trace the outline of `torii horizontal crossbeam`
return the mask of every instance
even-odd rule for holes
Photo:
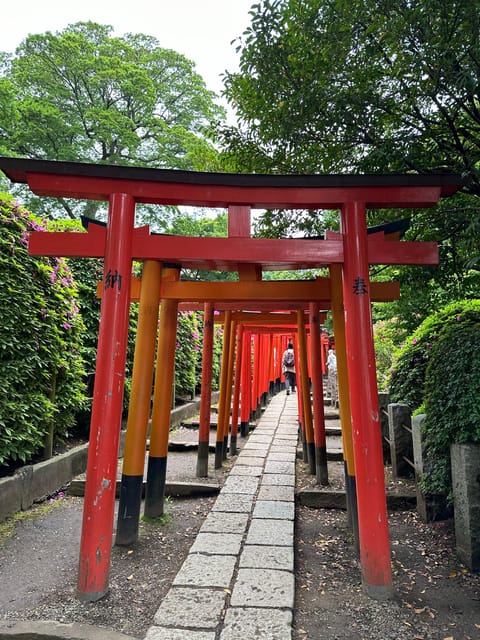
[[[261,265],[263,270],[294,270],[316,268],[344,261],[343,238],[337,236],[328,240],[302,239],[274,239],[235,237],[224,238],[210,237],[163,236],[149,233],[148,226],[134,229],[132,241],[132,258],[138,260],[154,259],[180,264],[183,268],[206,270],[237,271],[239,265],[248,264]],[[31,232],[29,239],[29,252],[33,255],[76,257],[103,257],[105,252],[106,227],[90,224],[87,233],[49,232]],[[433,242],[414,242],[385,240],[382,234],[376,234],[368,237],[368,252],[370,264],[438,264],[438,245]]]

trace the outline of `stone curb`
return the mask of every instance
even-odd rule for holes
[[[339,491],[324,491],[317,489],[303,489],[296,492],[296,499],[299,504],[312,508],[339,509],[346,509],[346,499],[345,492]],[[395,494],[387,493],[387,508],[392,511],[399,510],[403,510],[416,507],[416,497],[415,493]]]
[[[69,451],[42,462],[22,467],[11,476],[0,479],[0,522],[15,513],[30,508],[35,502],[39,502],[54,494],[67,484],[76,476],[85,472],[87,463],[88,444],[84,444]],[[198,413],[200,400],[196,400],[171,411],[171,424],[175,425],[188,416],[192,416]],[[171,490],[178,490],[178,493],[172,493],[169,495],[200,495],[195,488],[190,492],[181,486]],[[119,457],[121,457],[125,435],[125,431],[121,430],[120,438]],[[204,489],[208,493],[218,493],[219,488],[213,489]],[[212,402],[218,397],[218,392],[213,392]],[[174,483],[179,485],[183,483]]]
[[[24,621],[20,622],[10,621],[0,621],[0,640],[51,640],[55,639],[64,640],[138,640],[138,638],[109,630],[110,629],[97,627],[89,625],[76,623],[64,624],[52,621]]]
[[[186,482],[177,481],[175,482],[166,482],[165,487],[165,493],[167,496],[178,497],[205,496],[218,494],[220,490],[220,485],[216,483]],[[69,496],[83,497],[85,492],[85,487],[86,481],[82,479],[74,479],[71,483],[68,489]],[[116,499],[120,497],[121,483],[116,482]],[[143,481],[142,488],[142,498],[145,495],[146,481]]]

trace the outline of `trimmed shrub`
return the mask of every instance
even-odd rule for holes
[[[423,429],[423,435],[426,447],[425,452],[428,473],[422,480],[422,489],[429,494],[444,496],[449,505],[452,501],[452,487],[450,457],[450,444],[455,443],[480,443],[480,301],[469,301],[460,312],[456,304],[451,316],[447,319],[432,346],[426,371],[424,404],[426,416]]]
[[[29,461],[54,438],[65,438],[74,422],[74,417],[85,401],[84,391],[81,335],[84,329],[77,303],[77,289],[66,261],[62,259],[36,257],[28,255],[27,244],[29,230],[44,230],[43,224],[6,194],[0,194],[0,375],[2,383],[0,398],[0,465],[7,465],[15,461]]]
[[[480,395],[480,300],[468,300],[453,303],[426,319],[397,354],[391,379],[390,394],[393,402],[406,402],[414,411],[426,413],[423,430],[425,476],[421,480],[422,491],[427,495],[437,496],[448,505],[451,501],[450,445],[454,443],[480,442],[480,406],[478,402]]]
[[[197,384],[198,362],[201,367],[201,356],[202,340],[199,330],[199,323],[198,314],[194,312],[179,312],[177,322],[177,332],[175,362],[175,398],[191,399],[195,394]]]

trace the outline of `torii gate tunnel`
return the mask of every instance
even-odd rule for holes
[[[462,186],[459,175],[260,175],[204,173],[32,160],[0,157],[0,169],[14,182],[26,183],[36,195],[107,201],[109,205],[108,221],[104,233],[89,227],[88,233],[31,233],[29,251],[35,255],[101,257],[105,259],[96,373],[92,411],[84,511],[80,549],[78,592],[81,598],[94,601],[106,594],[111,554],[118,444],[120,431],[131,285],[132,260],[151,260],[191,268],[239,272],[244,293],[234,299],[251,300],[250,281],[258,280],[262,270],[292,270],[341,265],[351,418],[357,490],[359,532],[363,585],[372,597],[390,597],[392,586],[382,450],[371,317],[371,287],[368,264],[436,264],[438,259],[436,243],[385,242],[382,236],[367,236],[366,215],[367,208],[417,208],[434,206],[441,197],[453,194]],[[135,203],[182,205],[228,209],[228,238],[203,238],[151,235],[148,228],[134,228]],[[328,235],[325,240],[297,239],[256,239],[250,237],[250,209],[340,209],[341,233]]]

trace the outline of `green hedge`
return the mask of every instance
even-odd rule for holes
[[[29,230],[43,230],[43,225],[10,196],[0,193],[0,365],[2,388],[0,396],[0,465],[7,465],[14,461],[29,461],[48,444],[50,434],[57,438],[65,438],[74,422],[75,414],[85,402],[81,336],[84,328],[77,304],[77,290],[66,260],[35,257],[28,255],[27,242]]]
[[[423,427],[424,456],[425,475],[421,482],[424,493],[441,497],[448,505],[451,501],[450,445],[454,443],[480,442],[480,299],[454,302],[425,320],[396,356],[390,387],[391,400],[395,402],[407,402],[415,412],[424,412],[426,416]]]

